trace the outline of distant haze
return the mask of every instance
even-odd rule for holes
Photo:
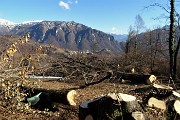
[[[121,34],[123,35],[119,34],[111,34],[114,38],[116,40],[120,42],[125,41],[127,40],[128,36],[127,34]]]

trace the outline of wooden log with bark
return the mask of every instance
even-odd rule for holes
[[[153,84],[152,86],[148,86],[152,89],[148,89],[150,90],[145,92],[149,93],[143,97],[143,99],[144,103],[148,105],[149,107],[153,107],[161,109],[166,110],[166,103],[168,99],[172,94],[173,92],[171,87],[163,85],[157,84]]]
[[[150,99],[149,97],[148,103],[147,103],[149,107],[155,108],[153,107],[158,108],[164,110],[166,110],[166,101],[157,99],[158,98],[151,97]]]
[[[170,100],[172,101],[168,101],[167,104],[167,119],[172,120],[180,120],[180,101],[178,100]]]
[[[174,107],[176,112],[180,115],[180,101],[178,100],[177,99],[174,103]]]
[[[154,84],[152,89],[149,93],[145,98],[147,100],[145,100],[148,107],[154,108],[157,109],[161,109],[166,115],[166,119],[178,119],[176,118],[180,119],[180,94],[178,92],[174,91],[172,87],[164,85],[156,84]]]
[[[139,111],[135,111],[137,112],[132,112],[131,117],[132,115],[133,120],[148,120],[147,116],[144,116],[146,115]]]
[[[67,90],[69,89],[65,90],[67,89],[63,90],[51,90],[40,88],[33,88],[25,87],[21,87],[21,89],[23,92],[28,94],[27,98],[28,97],[31,97],[40,93],[41,92],[46,93],[49,98],[51,102],[61,103],[64,104],[74,106],[76,106],[76,102],[75,99],[77,92],[74,90],[71,89]]]
[[[122,83],[127,82],[125,81],[130,81],[131,83],[135,83],[146,84],[151,85],[156,82],[157,82],[156,76],[148,74],[140,74],[128,73],[119,72],[115,73],[120,77]]]
[[[109,94],[105,96],[102,96],[98,98],[81,103],[79,107],[79,120],[87,120],[88,118],[97,119],[134,119],[138,117],[137,113],[135,112],[139,112],[143,110],[142,109],[138,102],[136,101],[136,97],[135,97],[131,95],[120,93],[118,94],[112,93]],[[143,112],[142,115],[138,114],[143,118],[139,120],[145,120],[145,116]]]

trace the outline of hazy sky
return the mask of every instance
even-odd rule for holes
[[[0,0],[0,18],[6,19],[14,22],[19,23],[26,21],[39,20],[47,20],[56,21],[54,20],[63,21],[74,21],[105,32],[112,33],[112,32],[117,33],[127,33],[130,25],[134,26],[135,16],[139,13],[144,20],[146,27],[151,28],[158,25],[164,25],[168,23],[163,21],[163,19],[159,20],[152,20],[158,17],[162,14],[166,12],[159,8],[155,8],[143,9],[145,7],[154,3],[158,2],[166,7],[169,0]]]

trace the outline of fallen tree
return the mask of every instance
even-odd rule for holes
[[[129,73],[117,72],[116,74],[120,79],[122,83],[128,81],[132,82],[130,83],[134,83],[149,84],[150,85],[156,82],[157,81],[156,76],[148,74],[139,74]]]
[[[27,98],[30,97],[31,97],[38,94],[42,92],[43,93],[45,93],[48,97],[48,99],[52,102],[60,103],[73,106],[76,106],[75,98],[77,93],[75,90],[69,89],[65,90],[67,89],[63,90],[51,90],[40,88],[36,88],[22,87],[21,85],[21,90],[28,95]]]

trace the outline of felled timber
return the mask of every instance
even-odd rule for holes
[[[40,93],[36,95],[29,98],[24,98],[26,99],[22,102],[29,103],[32,108],[42,110],[49,109],[47,110],[53,111],[54,110],[53,105],[49,98],[49,97],[46,93],[40,92]]]
[[[148,84],[150,85],[156,82],[157,81],[156,76],[148,74],[147,75],[145,74],[141,74],[127,73],[118,72],[117,75],[119,76],[122,81],[122,83],[128,81],[129,81],[133,83]]]
[[[180,94],[178,92],[174,91],[172,87],[164,85],[157,84],[153,84],[153,85],[149,87],[152,88],[149,92],[148,95],[145,96],[143,101],[146,101],[146,105],[149,107],[157,109],[161,109],[166,114],[165,118],[168,119],[174,119],[172,120],[180,119]]]
[[[136,101],[136,97],[134,97],[134,96],[121,93],[117,94],[113,93],[111,93],[105,96],[102,96],[98,98],[84,102],[79,106],[79,120],[87,120],[88,118],[99,119],[133,119],[137,117],[133,112],[137,112],[141,110],[142,111],[142,109],[138,102]],[[144,115],[142,112],[143,115],[144,116]],[[145,119],[141,119],[143,120]]]
[[[176,112],[180,115],[180,101],[178,100],[177,99],[174,103],[174,107]]]
[[[146,93],[143,98],[143,101],[147,104],[150,98],[154,99],[153,98],[160,100],[165,100],[169,98],[172,94],[173,93],[173,89],[171,87],[163,85],[157,84],[153,84],[153,85],[148,87],[148,88],[145,89],[147,90],[141,90],[141,92],[145,92]]]
[[[148,120],[147,116],[145,116],[142,112],[138,111],[134,112],[132,112],[132,115],[131,115],[133,119],[134,120],[146,120],[147,119]]]
[[[180,101],[178,100],[170,100],[172,101],[168,101],[167,104],[168,108],[167,113],[167,119],[172,120],[180,120]]]
[[[35,88],[21,87],[21,89],[23,92],[28,94],[27,98],[28,97],[31,97],[40,93],[41,93],[41,92],[46,94],[49,98],[51,102],[61,103],[64,104],[74,106],[76,106],[75,98],[77,93],[75,90],[51,90],[40,88]]]
[[[174,97],[179,100],[180,100],[180,93],[179,93],[175,91],[173,91],[172,95],[173,93],[173,97]]]
[[[166,102],[164,100],[160,100],[156,98],[152,97],[150,98],[149,98],[148,102],[148,106],[154,108],[154,107],[157,108],[164,110],[166,110]]]
[[[165,110],[167,109],[166,102],[167,102],[169,97],[171,96],[173,92],[172,93],[172,89],[168,89],[170,88],[167,86],[163,86],[155,84],[156,85],[150,86],[151,90],[150,88],[149,91],[147,95],[146,94],[144,98],[143,96],[143,100],[144,104],[145,104],[149,107],[163,109],[161,110]]]

